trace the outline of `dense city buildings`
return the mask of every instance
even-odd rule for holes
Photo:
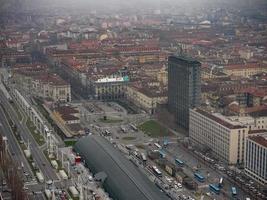
[[[2,0],[0,4],[0,178],[0,199],[32,199],[60,199],[109,200],[113,197],[119,200],[130,199],[169,199],[178,200],[215,199],[219,200],[232,199],[260,200],[267,199],[266,178],[267,83],[267,2],[263,0],[156,0],[100,0],[96,1],[82,0]]]
[[[174,113],[177,122],[182,128],[189,129],[189,109],[194,108],[200,105],[201,101],[201,63],[195,60],[188,58],[184,57],[170,56],[168,60],[168,107],[169,111]]]
[[[267,133],[263,131],[263,133],[260,133],[249,136],[246,141],[246,153],[245,170],[246,174],[252,178],[256,181],[261,183],[263,184],[267,184]]]

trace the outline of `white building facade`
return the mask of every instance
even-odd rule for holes
[[[267,184],[267,132],[265,133],[259,134],[257,135],[249,136],[246,141],[246,149],[245,170],[246,174],[256,181],[262,184]]]
[[[189,130],[189,138],[190,142],[194,145],[204,146],[210,148],[215,156],[226,163],[231,165],[236,164],[240,164],[244,163],[244,159],[245,139],[247,136],[249,129],[245,126],[237,123],[233,123],[212,113],[207,112],[199,109],[190,109],[190,113],[189,117],[190,121]]]

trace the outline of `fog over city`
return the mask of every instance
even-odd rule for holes
[[[103,8],[124,9],[122,8],[133,9],[140,8],[138,9],[161,8],[167,6],[175,6],[188,8],[189,7],[193,8],[212,7],[216,7],[222,6],[220,7],[234,6],[242,8],[243,7],[251,8],[252,7],[262,6],[266,6],[266,0],[130,0],[126,1],[122,0],[97,0],[99,1],[91,0],[0,0],[0,8],[5,11],[11,10],[11,11],[16,9],[20,10],[45,7],[48,8],[60,7],[69,8],[99,9]]]

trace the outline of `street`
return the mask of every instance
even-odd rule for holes
[[[31,134],[28,128],[25,123],[23,123],[19,120],[16,112],[5,97],[1,91],[0,93],[0,99],[2,104],[5,108],[9,116],[16,125],[24,142],[26,143],[28,142],[30,143],[30,147],[33,159],[37,164],[40,170],[41,170],[45,177],[45,179],[50,179],[57,180],[58,178],[56,174],[48,161],[37,143],[34,138]]]

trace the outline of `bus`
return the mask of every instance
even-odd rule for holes
[[[236,187],[231,187],[232,196],[236,196],[237,194],[237,192]]]
[[[219,181],[219,188],[222,188],[223,186],[223,177],[221,177]]]
[[[165,158],[166,157],[166,153],[164,151],[160,150],[159,149],[160,156],[161,158]]]
[[[205,180],[205,179],[202,175],[198,173],[194,173],[194,177],[200,182],[204,182]]]
[[[138,131],[137,127],[135,125],[131,124],[130,123],[130,127],[135,131]]]
[[[154,143],[155,146],[159,149],[163,148],[157,143]]]
[[[162,173],[161,172],[156,166],[152,166],[153,173],[158,177],[162,177]]]
[[[183,167],[184,166],[184,162],[182,161],[177,158],[176,157],[175,162],[179,167]]]
[[[220,194],[220,190],[216,185],[212,184],[210,184],[209,187],[210,190],[216,194],[220,195],[218,194]]]

